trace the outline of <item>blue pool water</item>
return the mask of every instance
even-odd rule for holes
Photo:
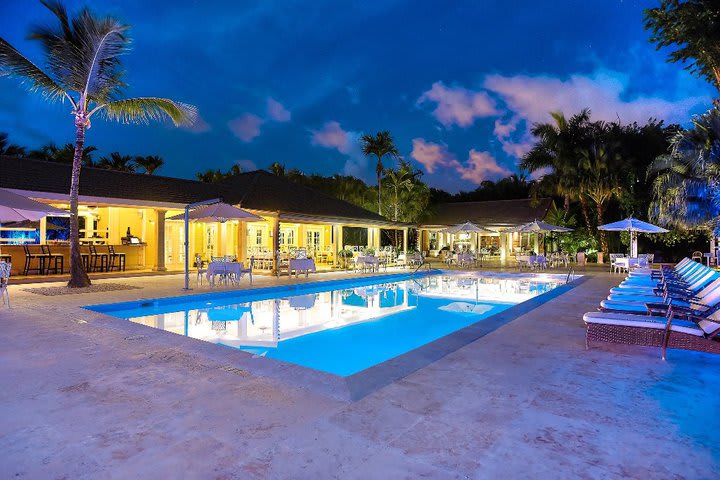
[[[348,376],[419,347],[552,289],[561,283],[561,278],[550,275],[481,275],[469,273],[443,273],[423,276],[395,275],[376,278],[329,282],[237,292],[227,292],[93,306],[86,308],[157,328],[342,376]]]

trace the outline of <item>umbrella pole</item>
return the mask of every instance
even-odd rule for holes
[[[184,276],[184,286],[183,290],[187,291],[191,290],[189,287],[189,212],[191,208],[218,203],[222,201],[221,197],[220,198],[197,202],[186,205],[184,214],[185,230],[185,242],[184,249],[185,247]]]

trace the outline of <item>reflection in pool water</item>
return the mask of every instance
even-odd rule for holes
[[[242,297],[219,297],[208,302],[206,295],[200,302],[189,297],[181,303],[177,303],[105,310],[110,314],[152,327],[231,347],[344,376],[352,374],[418,347],[549,290],[558,284],[559,280],[550,276],[481,276],[470,274],[441,274],[374,284],[363,284],[290,296],[278,296],[274,298],[255,298],[242,291]]]

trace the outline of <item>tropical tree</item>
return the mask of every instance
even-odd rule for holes
[[[384,157],[396,158],[399,156],[399,152],[395,145],[392,137],[388,131],[381,131],[374,135],[370,134],[364,134],[361,138],[361,145],[363,154],[367,156],[375,156],[377,160],[376,168],[378,195],[378,213],[382,215],[382,194],[381,181],[384,168],[382,161]]]
[[[126,172],[135,172],[136,168],[134,157],[127,155],[122,155],[118,152],[112,152],[108,157],[101,157],[95,166],[98,168]]]
[[[268,168],[269,171],[275,175],[281,177],[285,176],[286,173],[286,169],[284,164],[280,164],[279,162],[273,162]]]
[[[387,196],[385,204],[386,216],[390,218],[394,221],[399,221],[406,208],[411,206],[404,203],[401,193],[407,192],[411,192],[416,185],[416,181],[422,174],[422,172],[414,168],[405,160],[401,160],[398,169],[386,168],[384,171],[384,177],[383,182],[386,188]]]
[[[58,24],[51,26],[33,28],[29,38],[39,42],[45,54],[46,70],[40,68],[2,38],[0,38],[0,76],[12,76],[20,78],[32,92],[38,92],[48,101],[66,101],[70,102],[75,128],[75,146],[70,189],[70,275],[69,287],[84,287],[90,285],[90,280],[83,268],[80,253],[78,222],[78,205],[79,183],[86,129],[90,128],[92,118],[96,115],[125,123],[141,123],[168,118],[176,125],[193,123],[196,116],[195,107],[168,99],[154,97],[120,98],[125,85],[120,57],[128,51],[131,39],[127,36],[128,27],[112,17],[98,18],[85,7],[71,20],[64,6],[58,1],[43,0],[42,4],[54,14]]]
[[[581,166],[583,172],[580,189],[581,195],[591,199],[595,205],[596,218],[598,226],[604,224],[604,215],[607,203],[621,191],[615,167],[619,162],[619,156],[612,146],[600,140],[581,152]],[[604,231],[598,230],[601,252],[607,253],[608,249],[606,236]]]
[[[242,172],[241,168],[235,163],[227,172],[223,172],[218,169],[209,169],[204,172],[197,172],[196,177],[199,181],[207,183],[217,183],[225,181],[234,176],[241,174]]]
[[[659,7],[644,10],[645,22],[645,28],[652,32],[651,41],[656,44],[657,49],[668,47],[674,48],[669,55],[668,62],[674,63],[678,62],[686,64],[685,68],[695,75],[706,79],[720,90],[720,3],[716,0],[661,0]]]
[[[156,155],[150,155],[146,156],[136,156],[133,161],[136,166],[142,168],[145,174],[152,175],[160,168],[164,165],[164,160],[160,157]]]
[[[9,143],[8,138],[8,134],[4,132],[0,132],[0,155],[12,156],[16,156],[20,157],[25,155],[26,151],[24,147],[17,145]]]
[[[30,151],[28,155],[29,157],[42,160],[69,164],[73,163],[75,155],[75,146],[71,143],[64,144],[61,148],[53,143],[48,143],[35,150]],[[81,161],[82,166],[89,167],[93,167],[93,153],[97,151],[97,148],[93,146],[84,146],[82,150]]]
[[[714,230],[717,235],[720,231],[720,111],[713,109],[694,118],[692,129],[677,132],[671,140],[671,153],[658,157],[649,169],[649,175],[654,177],[653,188],[653,198],[649,210],[650,218],[663,224],[683,228],[702,228]]]
[[[531,129],[532,135],[537,138],[537,142],[521,160],[520,167],[528,172],[549,171],[536,185],[534,195],[539,192],[555,194],[564,197],[564,211],[569,213],[570,201],[576,199],[580,201],[583,215],[588,228],[590,228],[590,220],[586,201],[580,194],[579,151],[588,146],[591,140],[590,129],[590,112],[587,108],[567,119],[562,112],[551,112],[552,122],[534,124]]]

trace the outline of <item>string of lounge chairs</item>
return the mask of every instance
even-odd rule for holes
[[[673,267],[664,266],[659,269],[641,268],[633,270],[619,286],[611,289],[608,298],[602,301],[599,311],[585,313],[584,320],[587,328],[585,345],[589,348],[592,342],[606,342],[661,347],[664,360],[668,348],[672,348],[720,353],[720,273],[686,257]]]

